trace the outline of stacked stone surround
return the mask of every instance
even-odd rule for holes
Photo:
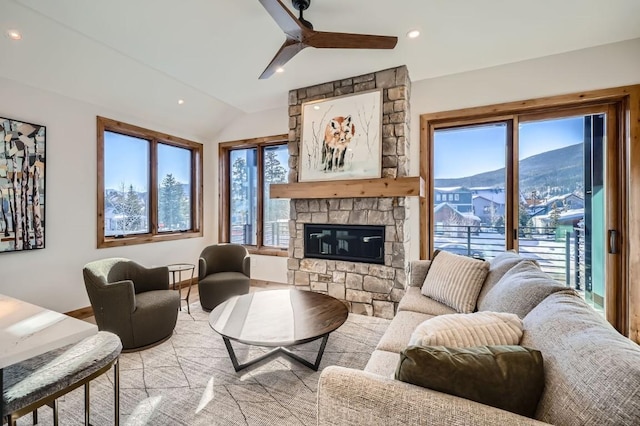
[[[404,294],[408,263],[405,255],[408,251],[410,232],[404,227],[409,217],[408,203],[405,197],[373,198],[291,199],[290,236],[288,267],[288,282],[302,289],[328,294],[345,302],[350,312],[392,319],[397,309],[397,304]],[[302,121],[302,104],[311,101],[379,89],[383,90],[382,144],[382,177],[403,177],[408,175],[409,165],[409,107],[410,81],[406,66],[395,68],[290,91],[289,96],[289,183],[298,182],[298,160]],[[306,223],[325,224],[381,225],[385,227],[385,254],[384,265],[308,258],[304,258],[304,227]]]

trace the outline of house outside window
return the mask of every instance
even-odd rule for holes
[[[194,142],[98,116],[97,120],[98,136],[98,248],[137,244],[202,236],[202,196],[200,188],[202,180],[202,145]]]

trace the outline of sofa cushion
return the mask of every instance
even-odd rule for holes
[[[420,288],[424,282],[426,276],[429,268],[431,264],[431,260],[414,260],[409,263],[410,271],[408,283],[408,287],[416,287]]]
[[[395,352],[391,352],[380,350],[375,350],[372,354],[363,371],[365,371],[386,377],[393,378],[400,358],[400,354]]]
[[[407,311],[403,311],[397,313],[387,329],[385,333],[378,343],[376,349],[399,353],[408,346],[411,335],[418,325],[429,318],[433,318],[433,316],[421,313]]]
[[[432,315],[451,314],[456,312],[454,309],[442,303],[436,301],[422,294],[420,288],[416,287],[408,287],[398,306],[398,311],[409,311],[422,313]]]
[[[485,261],[455,254],[444,251],[439,251],[432,261],[422,287],[422,294],[455,309],[458,312],[467,313],[475,311],[477,298],[489,269],[489,263]]]
[[[504,275],[507,272],[516,265],[526,259],[519,255],[517,252],[509,250],[501,253],[489,261],[490,264],[488,273],[477,300],[477,304],[480,305],[486,295],[499,281]]]
[[[482,346],[471,348],[449,348],[441,346],[424,347],[410,346],[400,354],[400,360],[396,373],[396,379],[413,384],[475,401],[533,418],[544,386],[544,373],[542,356],[539,351],[517,346]]]
[[[566,289],[544,272],[532,260],[526,260],[519,263],[508,271],[485,296],[478,304],[478,311],[493,311],[514,313],[523,318],[537,305],[549,295]]]
[[[522,321],[516,314],[491,312],[475,312],[477,313],[441,315],[427,320],[417,326],[409,341],[409,345],[432,346],[465,347],[488,345],[518,345],[522,336]]]
[[[551,295],[534,308],[524,319],[524,333],[521,344],[541,351],[544,357],[545,379],[545,388],[538,407],[536,418],[548,423],[560,425],[640,425],[640,346],[621,335],[599,314],[590,307],[573,290],[565,290]]]

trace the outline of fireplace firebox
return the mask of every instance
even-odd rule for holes
[[[311,224],[304,224],[304,256],[310,258],[317,258],[358,262],[384,264],[384,244],[385,226],[353,225]]]

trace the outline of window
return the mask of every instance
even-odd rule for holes
[[[289,241],[289,199],[270,199],[269,194],[270,184],[286,183],[288,179],[288,151],[286,134],[272,137],[221,143],[219,151],[220,155],[220,191],[221,195],[219,240],[251,246],[250,251],[265,254],[286,255]]]
[[[97,117],[98,137],[98,248],[109,247],[202,236],[202,196],[200,187],[202,180],[202,145],[197,143],[101,117]]]

